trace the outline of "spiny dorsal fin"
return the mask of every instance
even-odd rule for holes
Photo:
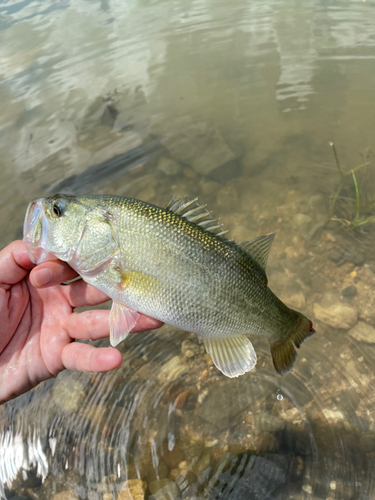
[[[197,198],[190,200],[185,196],[177,201],[174,195],[170,202],[167,204],[166,209],[175,213],[183,217],[217,236],[222,236],[228,232],[228,231],[223,230],[223,225],[218,222],[218,219],[213,219],[210,211],[206,210],[206,205],[200,205]]]
[[[237,245],[250,255],[262,268],[266,273],[266,267],[269,254],[271,246],[275,236],[275,233],[272,234],[261,236],[254,239],[250,241],[245,241],[237,244]]]

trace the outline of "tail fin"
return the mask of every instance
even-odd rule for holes
[[[280,375],[285,375],[293,368],[297,355],[296,348],[300,348],[300,345],[307,339],[315,333],[312,322],[302,315],[300,315],[300,319],[295,327],[285,340],[281,342],[275,342],[270,344],[274,367]]]

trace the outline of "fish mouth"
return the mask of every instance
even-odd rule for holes
[[[37,265],[48,260],[57,260],[57,257],[49,252],[47,248],[48,244],[47,228],[46,219],[43,207],[43,202],[44,198],[40,198],[34,200],[29,204],[24,221],[23,232],[23,241],[26,247],[31,262]]]

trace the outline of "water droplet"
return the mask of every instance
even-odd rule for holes
[[[283,397],[280,393],[279,395],[278,393],[277,398],[279,401],[283,400]]]

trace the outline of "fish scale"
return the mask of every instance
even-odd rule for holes
[[[246,335],[260,335],[269,339],[274,366],[281,375],[290,370],[296,358],[295,347],[299,347],[303,340],[314,333],[311,322],[300,313],[289,308],[278,299],[268,287],[265,269],[270,248],[274,235],[261,236],[250,241],[237,244],[224,236],[225,232],[207,209],[195,200],[173,199],[164,209],[135,199],[105,195],[75,197],[56,195],[49,198],[41,198],[31,202],[26,215],[24,229],[24,240],[31,259],[36,262],[48,259],[51,255],[67,262],[89,283],[113,299],[110,321],[110,339],[113,346],[124,340],[135,323],[140,312],[187,331],[198,334],[218,369],[231,378],[252,370],[256,362],[256,353]]]

